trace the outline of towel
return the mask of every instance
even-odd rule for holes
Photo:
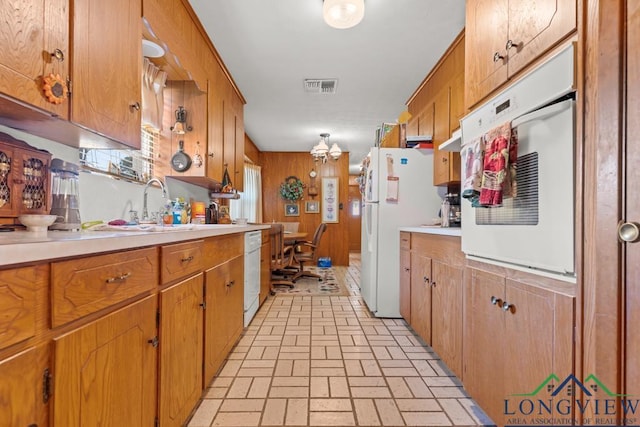
[[[472,140],[463,146],[461,153],[462,171],[463,176],[461,177],[462,185],[461,193],[462,197],[470,200],[473,206],[477,206],[481,188],[483,167],[484,149],[484,139],[482,136]]]
[[[505,181],[503,187],[503,198],[515,198],[517,195],[517,183],[516,179],[517,165],[518,137],[518,133],[516,128],[512,128],[510,142],[509,146],[508,163],[507,173],[505,177]]]
[[[504,185],[509,169],[509,161],[511,134],[511,127],[510,123],[506,123],[491,130],[485,136],[485,148],[481,188],[479,198],[479,202],[481,206],[490,207],[502,206]]]

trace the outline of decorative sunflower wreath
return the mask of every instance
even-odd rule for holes
[[[66,83],[59,74],[54,74],[52,73],[47,76],[43,77],[43,89],[44,95],[50,103],[58,105],[65,101],[67,97],[67,87]]]
[[[290,201],[296,201],[302,199],[304,192],[304,185],[301,180],[294,176],[291,176],[286,178],[284,182],[280,186],[280,194],[283,199]]]

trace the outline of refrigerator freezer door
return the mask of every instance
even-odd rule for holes
[[[370,155],[370,162],[365,175],[366,179],[364,199],[365,202],[375,202],[379,201],[379,176],[380,172],[379,165],[379,156],[380,148],[371,148]]]
[[[377,229],[378,209],[379,207],[377,203],[365,203],[363,210],[362,225],[361,265],[361,279],[360,284],[361,290],[361,294],[370,311],[375,312],[377,309],[377,278],[378,260]]]

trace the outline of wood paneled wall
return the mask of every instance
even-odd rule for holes
[[[299,230],[308,233],[311,239],[316,228],[321,222],[321,213],[305,213],[305,200],[322,200],[321,187],[322,177],[339,177],[339,203],[343,206],[339,211],[339,223],[329,223],[327,230],[322,238],[319,250],[321,256],[329,256],[332,260],[332,264],[346,266],[349,262],[349,240],[347,210],[349,175],[348,171],[349,161],[349,154],[344,152],[338,161],[329,160],[325,163],[314,163],[313,158],[306,152],[261,152],[259,163],[262,167],[263,199],[263,222],[282,221],[300,222]],[[308,189],[310,181],[309,173],[314,167],[317,172],[316,185],[320,193],[314,198],[309,197],[306,190],[304,198],[298,202],[300,215],[296,217],[285,216],[284,210],[285,202],[280,196],[279,191],[280,185],[288,176],[295,176],[301,179]]]

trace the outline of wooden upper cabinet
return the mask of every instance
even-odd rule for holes
[[[447,86],[440,90],[434,99],[434,131],[433,135],[434,149],[434,154],[433,158],[434,164],[433,171],[434,169],[433,185],[443,185],[450,181],[451,171],[450,172],[451,164],[450,157],[451,153],[447,151],[439,151],[438,146],[449,138],[450,134],[449,128],[450,120],[450,88]]]
[[[575,0],[468,0],[466,8],[466,84],[465,104],[469,109],[517,73],[559,42],[576,29],[577,13]]]
[[[72,71],[71,120],[75,123],[132,147],[139,149],[141,145],[140,134],[141,114],[140,110],[141,94],[141,0],[74,0],[72,26],[73,30],[72,45],[73,58]]]
[[[67,100],[57,105],[48,101],[43,94],[42,86],[44,77],[52,73],[57,74],[65,81],[69,74],[69,0],[3,0],[0,4],[0,21],[2,25],[0,32],[0,44],[2,51],[0,58],[0,93],[4,94],[54,114],[64,119],[68,118],[69,105]],[[59,60],[52,56],[59,49]]]

